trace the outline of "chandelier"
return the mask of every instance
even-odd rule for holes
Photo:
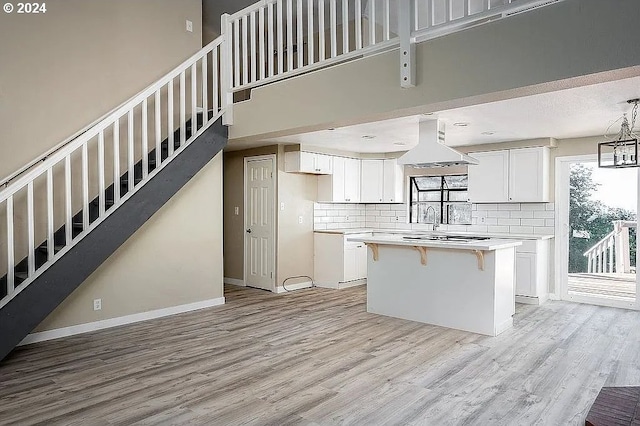
[[[605,139],[609,140],[598,144],[598,166],[602,168],[617,168],[636,167],[640,166],[638,162],[638,136],[634,132],[640,99],[633,99],[626,102],[633,105],[630,124],[626,113],[611,126],[621,120],[620,130],[617,135],[613,137],[605,135]]]

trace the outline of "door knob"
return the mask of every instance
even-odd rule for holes
[[[247,233],[251,233],[253,231],[251,229],[247,229],[246,231]]]

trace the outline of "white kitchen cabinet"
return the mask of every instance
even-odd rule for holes
[[[480,162],[476,165],[470,165],[468,168],[468,197],[470,202],[508,202],[509,194],[509,150],[499,150],[501,151],[481,152],[477,152],[470,154]]]
[[[356,203],[360,202],[360,160],[351,158],[339,157],[332,157],[332,169],[333,171],[331,175],[318,176],[318,202],[333,202],[340,203],[345,202]]]
[[[524,148],[509,150],[509,201],[514,202],[544,202],[549,201],[549,150],[546,148]]]
[[[285,152],[285,172],[302,173],[325,175],[332,174],[332,156],[304,151]]]
[[[384,192],[384,160],[362,160],[361,165],[361,202],[366,203],[372,203],[383,202]]]
[[[364,284],[367,273],[367,246],[363,243],[346,241],[351,237],[369,235],[371,234],[353,234],[349,235],[315,232],[314,237],[314,283],[320,287],[339,289]]]
[[[388,203],[402,203],[404,199],[404,165],[399,165],[397,159],[385,159],[383,162],[383,202]]]
[[[540,304],[548,299],[549,263],[549,245],[550,240],[537,239],[539,240],[524,240],[522,245],[516,248],[516,267],[515,288],[516,302],[520,303],[535,304]]]
[[[470,154],[479,161],[479,165],[470,165],[468,169],[469,182],[468,187],[468,197],[470,202],[483,203],[524,202],[549,202],[549,149],[544,147],[535,147],[487,152],[475,152]]]
[[[374,160],[362,160],[361,165],[361,202],[366,203],[403,203],[403,189],[404,177],[403,166],[397,164],[397,159],[378,159]]]
[[[345,158],[345,202],[360,202],[360,188],[361,160],[352,158]]]

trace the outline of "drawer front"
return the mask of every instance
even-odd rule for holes
[[[519,253],[536,253],[537,249],[537,240],[523,240],[521,246],[516,247],[516,252]]]
[[[362,242],[347,241],[351,238],[355,238],[368,237],[372,236],[372,233],[360,233],[358,234],[345,234],[344,237],[344,247],[347,248],[352,248],[363,247],[365,244]]]

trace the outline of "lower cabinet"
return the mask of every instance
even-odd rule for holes
[[[364,243],[347,241],[348,238],[366,234],[352,234],[348,235],[323,233],[315,232],[314,237],[314,281],[317,286],[329,288],[339,289],[366,283],[368,247]]]
[[[516,302],[521,303],[536,304],[540,304],[548,299],[549,265],[549,240],[524,240],[522,245],[516,248],[516,275],[515,279],[516,285],[515,291],[516,297]]]

